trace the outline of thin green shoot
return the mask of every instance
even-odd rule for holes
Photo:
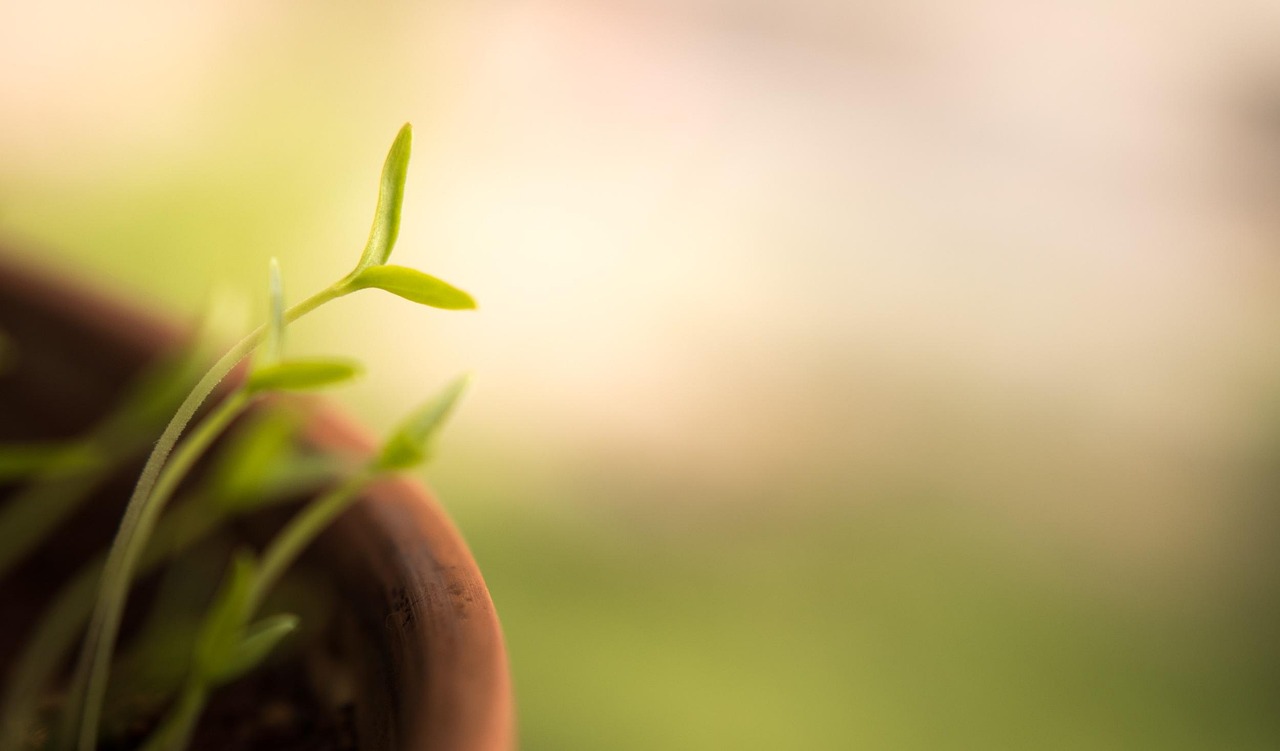
[[[266,325],[255,329],[220,358],[190,392],[160,436],[139,477],[107,559],[95,609],[85,637],[72,688],[70,717],[74,720],[79,751],[92,751],[95,745],[113,648],[117,637],[129,589],[141,555],[168,498],[156,492],[165,467],[181,435],[205,399],[239,362],[261,345],[266,335]],[[448,293],[454,288],[428,275],[412,278],[358,280],[367,270],[387,261],[397,236],[412,131],[406,125],[400,132],[384,165],[378,205],[370,238],[356,268],[345,277],[285,311],[282,317],[289,324],[331,301],[363,288],[381,288],[426,305],[459,310],[470,306]],[[434,300],[445,300],[447,304],[435,305]]]
[[[172,458],[158,474],[150,497],[154,499],[146,515],[139,519],[137,527],[143,533],[137,538],[143,543],[123,562],[129,572],[128,578],[113,577],[113,563],[119,566],[114,546],[108,555],[99,587],[99,605],[102,601],[102,593],[118,592],[120,610],[110,631],[103,630],[113,646],[123,610],[125,591],[158,519],[159,513],[180,484],[202,455],[250,402],[251,396],[241,389],[225,399],[172,451]],[[94,673],[92,669],[98,663],[86,661],[84,651],[72,680],[69,696],[73,708],[77,700],[83,701],[86,711],[82,721],[93,727],[92,739],[80,736],[80,746],[91,751],[96,743],[97,725],[106,691],[107,672]],[[91,620],[85,642],[85,650],[92,644],[89,638],[102,624],[95,609],[95,619]],[[68,730],[76,715],[66,712],[64,729]],[[109,665],[110,650],[104,656]],[[62,737],[72,737],[67,731]]]
[[[359,498],[364,487],[388,474],[413,468],[428,460],[432,443],[465,389],[466,378],[459,378],[408,417],[384,444],[383,448],[365,467],[337,487],[304,507],[273,539],[259,560],[246,553],[238,557],[214,607],[207,614],[196,656],[178,701],[143,748],[152,751],[182,751],[210,693],[265,659],[275,644],[297,625],[297,620],[285,615],[267,619],[252,627],[248,625],[282,576],[310,544]]]
[[[297,418],[282,409],[270,410],[241,429],[227,448],[219,453],[207,486],[175,506],[172,512],[163,516],[139,566],[139,576],[150,573],[208,537],[227,520],[266,506],[290,499],[303,490],[332,483],[343,473],[330,460],[294,453],[292,443],[299,428]],[[32,630],[32,637],[11,668],[0,709],[0,748],[18,748],[27,728],[33,727],[37,705],[92,611],[104,560],[100,558],[84,566],[59,592]]]

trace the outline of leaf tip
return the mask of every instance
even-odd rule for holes
[[[364,269],[351,279],[350,284],[354,289],[373,288],[381,289],[416,303],[444,310],[468,310],[477,308],[476,300],[468,293],[438,278],[412,268],[387,264]]]
[[[405,122],[399,130],[393,144],[393,150],[398,149],[408,150],[411,149],[413,137],[413,128],[411,122]]]
[[[383,164],[377,204],[373,223],[368,240],[356,267],[355,273],[367,268],[387,263],[398,236],[407,170],[412,148],[412,125],[406,122],[399,130]]]
[[[470,374],[463,374],[450,382],[434,397],[411,414],[389,438],[383,447],[377,462],[379,468],[385,471],[404,470],[423,463],[431,457],[431,445],[442,426],[452,413],[470,381]]]

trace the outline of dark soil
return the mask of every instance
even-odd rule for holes
[[[334,707],[326,706],[309,680],[305,666],[298,660],[278,666],[260,669],[236,684],[218,692],[206,709],[191,746],[191,751],[354,751],[358,748],[354,720],[355,705],[350,702]],[[131,751],[146,739],[154,724],[145,721],[111,744],[102,746],[102,751]]]

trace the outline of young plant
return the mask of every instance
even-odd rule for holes
[[[228,426],[258,397],[271,391],[319,389],[348,381],[359,375],[360,366],[346,358],[315,358],[304,360],[285,360],[281,358],[285,324],[283,289],[278,262],[273,258],[270,267],[270,318],[265,331],[265,350],[259,358],[245,383],[226,398],[178,444],[171,458],[159,474],[149,500],[155,508],[162,509],[199,459]],[[96,701],[100,706],[106,695],[106,673],[102,675],[100,689],[93,681],[93,673],[78,670],[72,682],[71,693],[72,702],[83,697],[84,702]],[[64,716],[63,736],[70,737],[75,715],[68,711]],[[79,743],[90,748],[96,743],[97,725],[91,736],[82,735]],[[108,580],[112,559],[108,558],[100,589]],[[137,537],[145,548],[149,533]],[[106,663],[109,667],[111,649],[107,649]],[[93,718],[97,723],[101,710]],[[127,580],[124,589],[127,596]]]
[[[277,644],[297,627],[298,619],[290,614],[277,614],[252,622],[273,587],[306,547],[359,497],[359,493],[368,485],[386,475],[418,466],[428,460],[433,438],[452,411],[467,382],[461,377],[413,414],[389,437],[380,453],[333,491],[314,500],[280,531],[259,559],[246,550],[237,555],[214,607],[209,611],[201,628],[186,681],[166,718],[143,747],[143,751],[180,751],[185,748],[211,691],[245,674],[263,661]]]
[[[323,386],[351,374],[338,362],[275,360],[270,352],[244,385],[222,401],[183,438],[183,433],[207,397],[237,364],[260,347],[269,337],[278,343],[285,326],[328,303],[362,289],[379,288],[420,304],[447,310],[474,309],[475,303],[469,294],[421,271],[387,264],[398,235],[406,172],[411,148],[411,128],[406,123],[397,136],[384,163],[376,211],[368,241],[354,270],[289,309],[275,303],[271,323],[256,328],[230,349],[200,379],[179,406],[156,443],[140,475],[106,559],[96,599],[71,684],[66,719],[80,751],[92,751],[96,742],[113,649],[117,638],[129,590],[145,548],[169,499],[202,454],[249,403],[268,390]],[[281,296],[273,291],[274,302]]]
[[[299,453],[294,446],[300,418],[288,409],[269,408],[238,431],[217,456],[205,482],[161,519],[139,565],[139,575],[153,572],[201,542],[232,519],[340,480],[347,473],[331,459]],[[23,737],[34,728],[38,704],[91,613],[103,563],[101,555],[83,566],[46,608],[32,632],[32,636],[11,667],[0,706],[0,749],[19,748]]]

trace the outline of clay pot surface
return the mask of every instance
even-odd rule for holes
[[[484,581],[464,541],[435,500],[416,482],[398,478],[377,483],[316,542],[306,559],[335,583],[343,610],[354,614],[360,638],[354,671],[358,699],[355,722],[362,751],[498,751],[514,747],[514,714],[506,655],[497,616]],[[103,414],[142,365],[181,343],[179,328],[78,282],[50,274],[0,254],[0,332],[23,345],[20,358],[0,376],[0,441],[50,439],[77,435]],[[369,453],[374,442],[352,422],[319,401],[304,436],[307,443],[321,451]],[[109,520],[97,534],[104,539],[115,527]]]

